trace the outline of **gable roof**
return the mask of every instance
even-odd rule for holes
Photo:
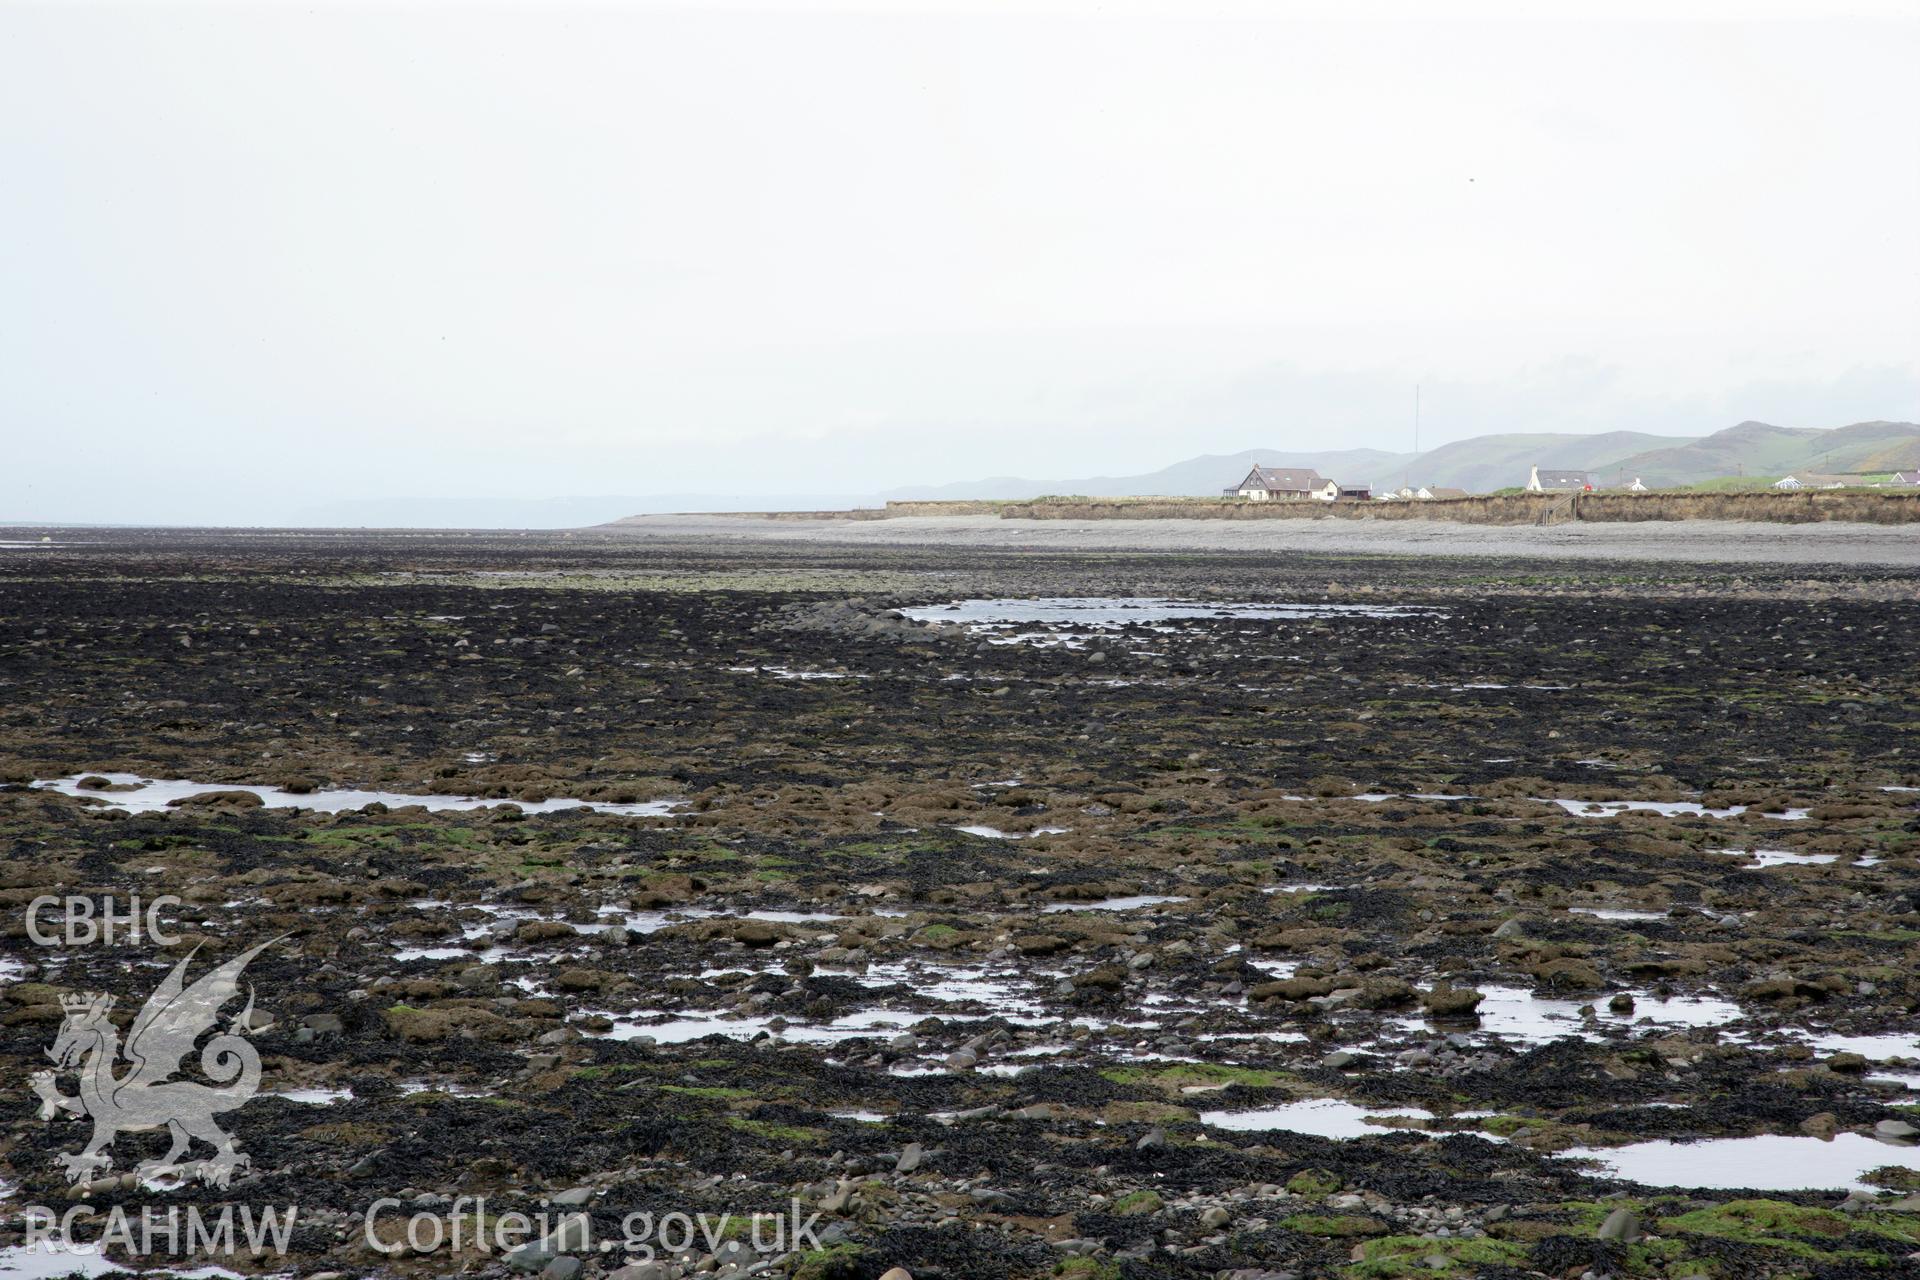
[[[1544,487],[1584,487],[1590,484],[1591,480],[1588,472],[1579,470],[1552,470],[1536,467],[1534,471],[1539,483]]]
[[[1261,488],[1271,491],[1303,492],[1323,487],[1328,482],[1315,471],[1309,468],[1274,468],[1255,465],[1241,488]]]

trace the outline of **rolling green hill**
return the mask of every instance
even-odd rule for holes
[[[1524,484],[1533,465],[1551,469],[1578,469],[1593,472],[1599,482],[1612,483],[1615,478],[1609,471],[1625,458],[1687,446],[1693,442],[1683,437],[1664,437],[1626,430],[1592,435],[1576,435],[1557,433],[1488,435],[1452,443],[1426,453],[1410,465],[1415,483],[1459,487],[1475,493]]]
[[[1797,471],[1840,472],[1884,472],[1920,464],[1920,424],[1869,422],[1829,430],[1781,428],[1758,422],[1746,422],[1680,446],[1647,451],[1621,459],[1613,468],[1630,478],[1637,474],[1650,488],[1689,485],[1720,477],[1781,476]]]

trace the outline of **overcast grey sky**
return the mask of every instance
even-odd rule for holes
[[[1920,160],[1916,5],[1729,5],[1611,4],[1632,21],[1516,21],[1554,6],[1467,5],[1444,23],[1405,19],[1451,6],[952,4],[850,5],[0,5],[0,519],[272,521],[313,503],[352,497],[861,491],[997,474],[1049,477],[1148,470],[1202,451],[1408,445],[1412,385],[1424,382],[1425,445],[1489,431],[1639,429],[1698,434],[1750,417],[1801,427],[1920,416]]]

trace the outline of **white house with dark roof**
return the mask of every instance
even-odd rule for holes
[[[1321,497],[1327,485],[1331,483],[1312,469],[1267,467],[1256,465],[1236,488],[1225,492],[1254,501],[1285,500],[1308,500]]]
[[[1532,468],[1525,488],[1532,492],[1581,492],[1593,490],[1595,486],[1589,473],[1576,470],[1553,470],[1543,469],[1536,464]]]
[[[1306,468],[1275,468],[1256,465],[1238,486],[1223,490],[1223,494],[1255,501],[1362,501],[1372,499],[1371,486],[1342,484]]]

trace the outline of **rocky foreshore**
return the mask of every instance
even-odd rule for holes
[[[24,1205],[53,1207],[90,1239],[119,1212],[293,1206],[286,1247],[220,1259],[243,1273],[864,1280],[1005,1277],[1867,1276],[1920,1272],[1920,778],[1913,581],[1901,569],[1546,564],[1527,560],[1062,553],[528,537],[108,537],[0,562],[0,1054],[16,1087],[0,1103],[0,1267],[23,1264]],[[189,981],[265,943],[220,1014],[259,1054],[259,1093],[218,1118],[244,1155],[225,1183],[139,1172],[167,1152],[165,1130],[122,1130],[102,1166],[68,1174],[92,1126],[67,1109],[89,1060],[47,1060],[91,991],[109,993],[119,1035],[183,957]],[[40,944],[70,898],[155,901],[164,936]],[[1042,620],[971,623],[952,601],[1067,600]],[[113,1250],[126,1265],[200,1265]]]

